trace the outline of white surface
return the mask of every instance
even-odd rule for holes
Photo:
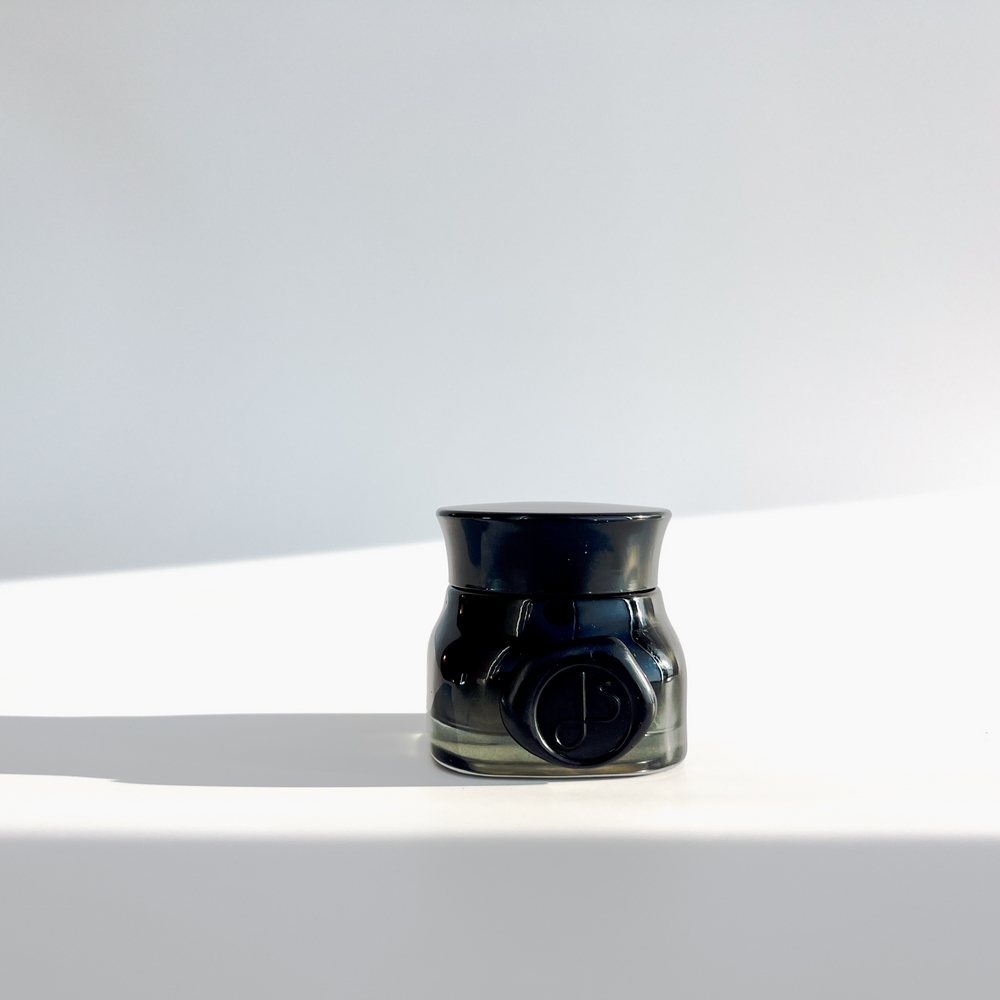
[[[786,833],[1000,833],[1000,657],[994,631],[1000,596],[997,491],[674,520],[668,530],[660,576],[667,606],[690,662],[690,756],[682,767],[644,780],[511,786],[472,780],[467,788],[185,789],[55,777],[0,777],[0,824],[4,829],[330,835],[530,831],[578,835],[590,832],[753,834]],[[425,647],[447,583],[442,544],[429,544],[244,563],[0,584],[0,713],[4,716],[131,716],[320,713],[421,713],[425,705]],[[411,744],[389,753],[422,754],[415,725]],[[426,767],[428,783],[445,773]]]
[[[0,577],[260,556],[436,538],[431,511],[442,503],[523,498],[636,500],[690,513],[882,495],[1000,482],[1000,59],[1000,6],[987,0],[797,3],[780,0],[509,0],[488,4],[458,0],[3,0],[0,4],[0,525]],[[625,417],[642,421],[641,449],[620,462]]]
[[[413,665],[423,663],[429,632],[441,609],[447,578],[442,542],[310,556],[80,577],[0,583],[0,641],[3,651],[0,715],[143,715],[282,712],[423,712],[426,676]],[[386,679],[383,685],[371,684],[373,677]],[[391,597],[392,616],[384,614]]]
[[[456,940],[496,948],[498,926],[532,975],[523,995],[602,996],[605,989],[665,990],[670,982],[690,997],[995,996],[1000,974],[988,937],[1000,888],[1000,663],[994,629],[1000,599],[997,491],[674,520],[668,530],[660,582],[690,665],[690,744],[688,761],[666,773],[632,780],[513,783],[453,775],[431,765],[420,733],[426,639],[441,604],[444,550],[435,544],[240,564],[3,584],[0,595],[0,862],[9,889],[0,905],[0,976],[26,996],[64,996],[90,968],[87,996],[122,996],[166,961],[171,970],[139,992],[146,996],[274,996],[284,981],[300,996],[432,996],[435,976],[481,978],[483,956],[456,950]],[[608,954],[649,953],[619,970],[564,967],[552,956],[578,946],[581,934],[600,937]],[[404,596],[388,620],[380,612],[388,577]],[[476,986],[484,998],[507,995],[500,974]],[[55,967],[43,959],[53,948],[66,962]]]

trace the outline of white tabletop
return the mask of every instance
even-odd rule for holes
[[[982,491],[796,509],[676,519],[668,529],[659,582],[689,665],[689,756],[667,772],[630,779],[517,782],[465,777],[432,764],[423,734],[426,644],[446,586],[443,546],[435,543],[228,564],[0,584],[0,836],[34,894],[54,862],[48,854],[33,869],[18,853],[47,844],[102,843],[320,846],[338,858],[376,843],[396,845],[413,868],[417,850],[481,850],[476,843],[531,847],[524,892],[550,876],[536,867],[546,844],[571,852],[630,842],[655,851],[690,851],[700,844],[821,844],[814,866],[830,872],[830,844],[938,845],[948,866],[952,844],[992,844],[1000,835],[1000,668],[995,626],[1000,605],[998,491]],[[782,987],[761,972],[769,996],[826,995],[805,971]],[[789,893],[810,867],[785,851],[771,874]],[[688,970],[689,996],[723,996],[736,980],[707,979]],[[337,876],[347,909],[362,907],[377,875],[362,883]],[[79,929],[81,916],[58,892],[49,902]],[[314,969],[301,992],[321,994],[333,981]],[[93,858],[70,854],[66,872],[92,871]],[[838,888],[831,882],[808,906],[826,907]],[[103,885],[132,886],[135,875],[116,872]],[[926,969],[906,989],[937,988]],[[392,903],[396,875],[380,886]],[[698,882],[691,899],[703,899],[708,882]],[[727,856],[741,873],[757,869]],[[67,986],[55,979],[39,995]],[[929,870],[922,855],[911,871]]]
[[[689,759],[669,772],[629,780],[509,783],[451,775],[427,761],[420,718],[425,702],[425,649],[446,585],[443,547],[436,543],[229,564],[4,583],[0,594],[0,832],[325,836],[481,833],[581,835],[610,833],[672,836],[1000,834],[1000,648],[994,628],[1000,603],[1000,538],[995,491],[674,520],[668,529],[660,585],[689,662]]]

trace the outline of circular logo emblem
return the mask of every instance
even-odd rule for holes
[[[621,680],[608,670],[593,663],[566,665],[552,673],[540,686],[534,704],[534,728],[539,740],[552,755],[577,764],[585,764],[613,757],[633,733],[633,712],[629,694]]]
[[[522,747],[541,758],[560,765],[579,768],[594,767],[616,759],[634,747],[651,725],[656,705],[654,689],[627,647],[616,637],[599,637],[527,649],[519,670],[514,671],[499,707],[505,728]]]

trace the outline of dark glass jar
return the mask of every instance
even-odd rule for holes
[[[457,770],[495,776],[572,777],[645,773],[679,762],[685,755],[685,666],[680,646],[666,616],[656,579],[661,543],[670,513],[664,509],[590,504],[535,503],[443,508],[437,512],[447,546],[450,586],[429,649],[429,705],[431,750],[437,762]]]

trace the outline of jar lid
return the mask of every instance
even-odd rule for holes
[[[564,596],[633,593],[656,588],[661,541],[671,512],[662,508],[603,504],[538,502],[445,507],[436,511],[447,545],[450,585],[463,589],[513,594]]]

